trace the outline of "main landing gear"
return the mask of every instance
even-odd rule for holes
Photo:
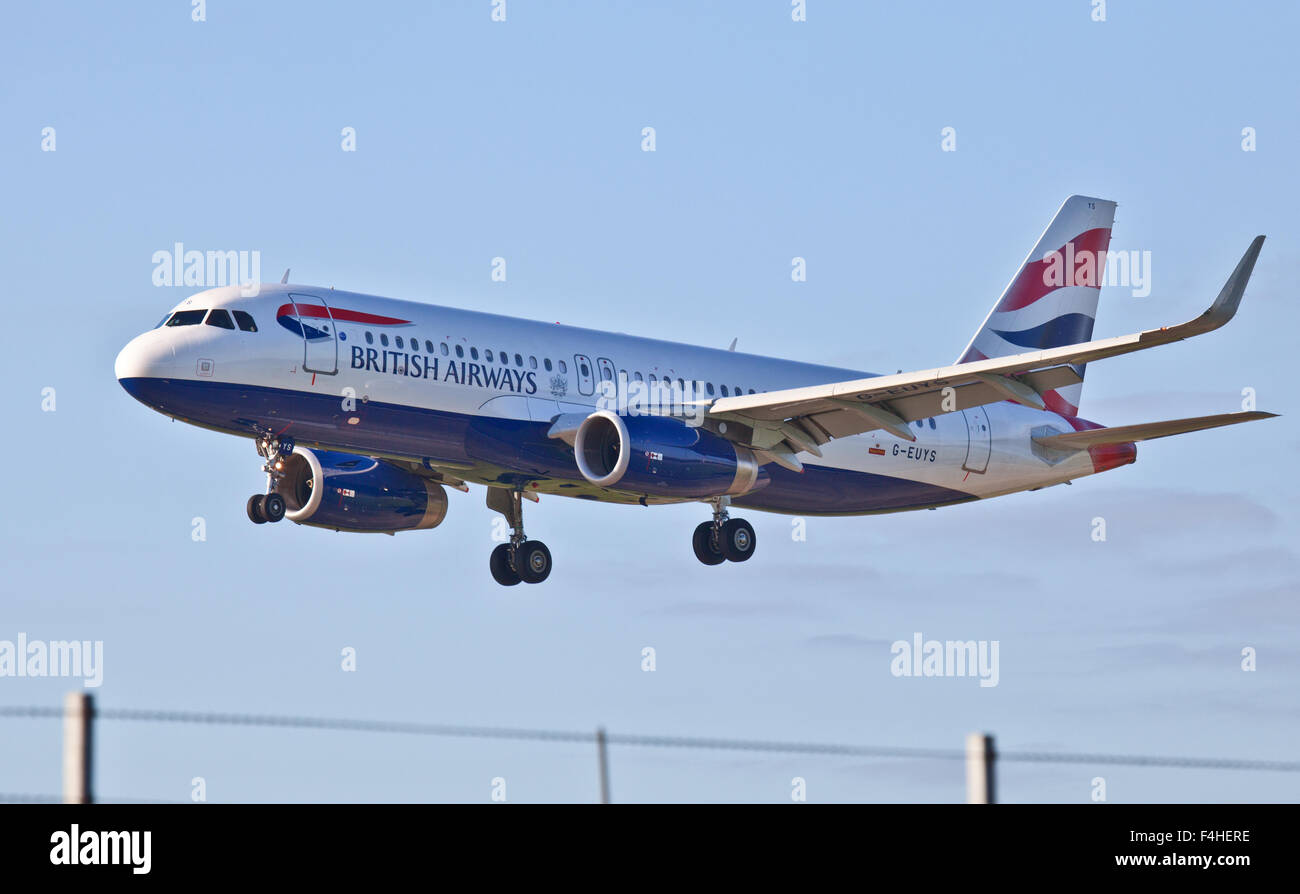
[[[268,475],[267,493],[251,495],[247,502],[246,509],[249,519],[256,524],[281,521],[284,517],[287,509],[284,497],[276,491],[282,477],[283,460],[293,453],[294,441],[290,438],[276,438],[268,434],[258,439],[257,444],[258,454],[266,459],[263,469]]]
[[[753,526],[742,518],[730,519],[727,510],[731,498],[724,496],[713,500],[713,521],[700,524],[695,530],[692,539],[695,555],[704,565],[718,565],[725,561],[740,562],[747,561],[753,554],[757,543]]]
[[[513,586],[521,582],[532,584],[540,583],[549,577],[552,566],[551,554],[544,543],[527,539],[523,529],[522,488],[509,489],[491,486],[487,490],[487,508],[500,513],[505,517],[511,528],[510,541],[499,545],[493,550],[490,559],[490,571],[496,583],[506,586]]]

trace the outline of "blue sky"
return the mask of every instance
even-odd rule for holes
[[[103,640],[102,705],[308,715],[950,748],[978,729],[1017,749],[1290,759],[1300,729],[1296,400],[1282,366],[1296,351],[1298,68],[1294,3],[1109,4],[1107,22],[1092,22],[1090,3],[864,4],[809,0],[808,22],[792,23],[785,1],[631,4],[509,1],[507,22],[492,23],[489,3],[213,3],[196,23],[187,4],[23,4],[6,11],[0,42],[0,235],[7,278],[4,378],[13,390],[0,638]],[[1063,198],[1077,192],[1119,201],[1112,247],[1152,252],[1152,294],[1103,289],[1097,337],[1179,322],[1204,310],[1254,235],[1269,235],[1239,318],[1208,337],[1090,366],[1081,414],[1109,425],[1239,410],[1243,387],[1283,418],[1141,445],[1137,464],[1067,486],[929,513],[807,521],[807,542],[793,541],[789,518],[751,513],[762,548],[753,562],[706,569],[691,556],[689,532],[707,513],[701,505],[639,510],[547,499],[529,509],[529,532],[551,545],[557,569],[546,586],[499,589],[486,573],[492,522],[480,489],[453,499],[443,528],[387,538],[248,524],[242,502],[263,483],[252,444],[171,422],[130,400],[111,374],[116,351],[188,292],[151,285],[152,253],[173,246],[261,252],[264,279],[304,282],[643,334],[879,371],[937,366],[956,357]],[[198,775],[212,800],[488,800],[492,778],[505,777],[510,801],[594,800],[597,780],[589,747],[107,722],[100,724],[96,787],[106,796],[186,800]],[[789,801],[792,776],[807,778],[809,801],[961,801],[961,763],[618,749],[610,755],[615,800]],[[1112,801],[1296,800],[1300,777],[1286,774],[1015,764],[999,771],[1003,800],[1087,801],[1099,774]],[[931,638],[999,640],[1001,683],[892,677],[889,644],[919,631]],[[58,722],[5,719],[0,792],[59,791]],[[0,678],[0,705],[57,704],[71,681]],[[492,257],[508,259],[508,282],[489,280]],[[791,282],[791,257],[807,258],[808,282]],[[358,671],[341,672],[340,649],[357,649]],[[356,128],[357,152],[340,151],[341,128]],[[941,128],[956,128],[957,152],[940,151]],[[1242,648],[1257,649],[1258,671],[1240,670]],[[657,151],[640,151],[644,126],[656,128]],[[656,648],[657,671],[640,671],[644,646]],[[43,127],[56,128],[56,152],[41,152]],[[1257,151],[1242,152],[1242,128],[1256,128]],[[207,541],[191,541],[192,518],[206,519]],[[1096,516],[1107,519],[1107,542],[1090,539]],[[58,409],[42,412],[41,389],[53,387]]]

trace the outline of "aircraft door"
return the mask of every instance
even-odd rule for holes
[[[986,471],[991,451],[991,427],[985,407],[979,406],[962,411],[967,426],[968,436],[968,451],[962,467],[968,471],[982,474]]]
[[[574,360],[579,392],[583,395],[592,395],[594,391],[594,375],[592,363],[585,355],[575,355]]]
[[[337,374],[337,344],[334,320],[327,302],[323,297],[296,294],[290,296],[304,341],[304,355],[303,370],[310,372],[329,375]]]

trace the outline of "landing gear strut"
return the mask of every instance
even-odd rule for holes
[[[489,487],[487,491],[487,508],[500,513],[505,517],[512,530],[509,542],[498,545],[493,551],[490,558],[490,570],[495,581],[504,586],[513,586],[521,582],[532,584],[540,583],[549,577],[552,566],[551,554],[545,544],[540,541],[528,540],[523,530],[522,487],[509,488]]]
[[[695,555],[704,565],[718,565],[725,561],[744,562],[753,555],[756,544],[756,537],[752,525],[743,519],[729,517],[727,510],[731,499],[724,495],[711,501],[714,508],[712,521],[702,523],[695,529],[692,540]]]
[[[266,459],[262,469],[268,476],[266,494],[255,494],[248,499],[246,509],[249,519],[256,524],[279,521],[284,518],[287,508],[284,498],[277,490],[283,475],[283,460],[293,453],[294,441],[290,438],[278,438],[268,433],[259,438],[256,443],[258,454]]]

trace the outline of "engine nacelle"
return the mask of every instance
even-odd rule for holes
[[[284,462],[283,475],[276,490],[286,501],[286,518],[297,523],[342,531],[392,533],[399,531],[434,528],[446,517],[448,502],[445,490],[440,484],[371,457],[296,447]]]
[[[658,416],[622,416],[608,410],[598,410],[581,423],[575,435],[574,448],[578,470],[592,484],[634,494],[680,498],[700,498],[744,494],[768,483],[768,477],[750,450],[701,428],[694,428],[675,418]]]

